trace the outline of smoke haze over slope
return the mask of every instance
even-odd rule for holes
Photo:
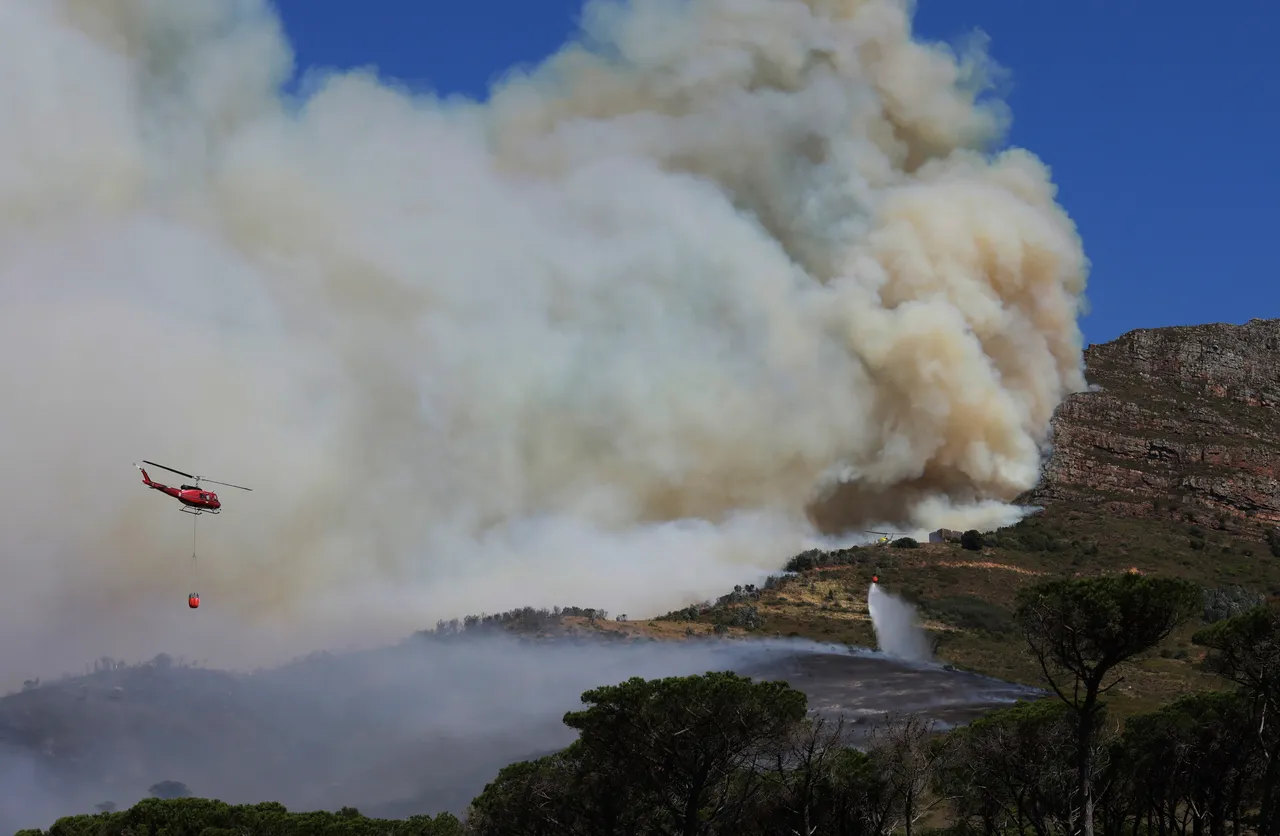
[[[1077,325],[1088,262],[1043,164],[1021,149],[988,157],[1008,118],[999,103],[974,104],[993,72],[977,45],[960,57],[911,39],[909,3],[886,0],[663,0],[587,6],[584,36],[529,75],[512,75],[482,104],[411,96],[362,73],[327,76],[302,103],[280,94],[293,62],[278,21],[258,0],[17,0],[0,7],[0,447],[6,467],[0,506],[0,628],[24,639],[4,646],[0,667],[12,679],[75,668],[98,655],[141,658],[162,650],[219,664],[253,664],[320,647],[381,641],[465,612],[561,603],[643,615],[712,595],[775,566],[818,533],[867,524],[981,526],[1017,513],[1003,504],[1036,482],[1050,415],[1065,393],[1084,389]],[[199,519],[199,576],[190,568],[191,519],[140,484],[129,463],[145,458],[256,489],[221,491],[226,513]],[[194,584],[206,600],[196,615],[181,600]]]
[[[786,679],[810,696],[809,707],[818,714],[846,716],[851,742],[865,741],[868,723],[888,711],[914,711],[953,724],[1037,692],[967,673],[901,665],[871,653],[790,640],[656,642],[633,644],[522,642],[500,632],[409,640],[396,646],[347,654],[318,654],[278,668],[241,675],[153,663],[121,668],[109,664],[96,673],[0,698],[0,833],[51,825],[57,817],[90,811],[105,800],[127,809],[160,780],[182,781],[197,795],[238,803],[277,801],[294,810],[356,808],[369,815],[394,817],[449,810],[459,815],[504,765],[566,747],[577,734],[562,723],[564,712],[580,710],[583,691],[638,676],[648,679],[733,669],[758,679]]]

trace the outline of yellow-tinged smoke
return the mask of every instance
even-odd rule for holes
[[[222,663],[252,663],[343,641],[378,641],[470,611],[562,603],[644,615],[708,596],[782,561],[808,537],[869,524],[975,526],[1016,515],[1005,503],[1036,482],[1050,415],[1065,394],[1084,389],[1078,326],[1088,262],[1044,165],[1024,150],[991,154],[1008,120],[999,102],[978,102],[994,73],[978,45],[963,55],[912,39],[907,0],[642,0],[588,5],[582,37],[530,73],[510,75],[483,104],[411,95],[363,73],[330,75],[301,103],[280,92],[293,64],[279,22],[261,0],[16,0],[0,5],[0,382],[3,386],[0,625],[11,636],[0,664],[24,675],[75,667],[100,654],[138,658],[161,650]],[[221,490],[223,516],[200,518],[193,571],[191,518],[141,484],[130,463],[146,458],[256,491]],[[182,600],[194,584],[205,600],[196,614]]]

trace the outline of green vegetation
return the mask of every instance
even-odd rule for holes
[[[470,615],[460,620],[438,621],[434,630],[420,631],[417,636],[439,638],[460,635],[469,635],[500,630],[511,632],[530,634],[563,632],[568,618],[584,619],[591,625],[607,619],[608,613],[602,609],[573,607],[538,608],[525,607],[497,614]]]
[[[763,589],[758,589],[755,585],[735,586],[734,590],[713,602],[705,602],[672,612],[660,617],[655,621],[694,622],[700,621],[710,623],[716,628],[714,632],[722,634],[735,627],[751,633],[764,627],[763,619],[754,603],[760,599],[764,591],[778,588],[781,580],[777,577],[769,577]]]
[[[563,716],[580,737],[558,753],[504,767],[472,802],[464,821],[447,814],[396,821],[369,820],[350,808],[334,813],[290,813],[278,804],[233,806],[206,798],[148,799],[125,811],[63,818],[46,833],[27,831],[22,836],[103,836],[132,833],[204,836],[239,834],[422,834],[432,836],[712,836],[802,833],[836,836],[1025,836],[1029,834],[1218,834],[1280,836],[1280,724],[1266,721],[1280,709],[1280,603],[1266,602],[1196,630],[1191,638],[1222,687],[1180,697],[1154,710],[1109,723],[1107,696],[1121,679],[1120,670],[1202,615],[1206,603],[1200,586],[1183,579],[1127,574],[1041,581],[1020,590],[1012,616],[1017,638],[1040,666],[1042,679],[1056,695],[991,713],[970,725],[944,733],[916,716],[891,716],[873,725],[865,752],[850,747],[843,722],[808,716],[806,696],[788,685],[721,672],[653,680],[636,678],[583,693],[584,709]],[[152,790],[181,795],[187,788],[166,781]]]
[[[958,629],[984,634],[999,638],[1010,635],[1016,627],[1012,613],[1008,608],[971,595],[964,594],[945,597],[935,600],[924,602],[923,610],[925,615]]]
[[[249,805],[231,805],[218,800],[195,798],[164,799],[148,798],[123,811],[60,818],[48,831],[30,830],[20,831],[14,836],[122,836],[126,834],[163,834],[167,836],[239,836],[246,833],[255,836],[461,836],[466,832],[458,818],[447,813],[436,816],[417,816],[404,820],[385,820],[366,818],[353,808],[344,808],[337,812],[289,812],[283,805],[272,802]]]

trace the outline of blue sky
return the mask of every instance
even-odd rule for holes
[[[915,29],[926,38],[954,40],[976,27],[990,35],[992,56],[1011,72],[1012,144],[1031,149],[1052,167],[1062,202],[1078,225],[1093,266],[1088,294],[1092,311],[1081,322],[1088,342],[1103,342],[1133,328],[1280,316],[1279,230],[1280,158],[1280,51],[1273,46],[1280,21],[1280,4],[1263,0],[1229,0],[1214,14],[1209,4],[1172,0],[1157,4],[1135,0],[920,0]],[[276,0],[300,67],[377,67],[380,73],[422,88],[483,98],[490,83],[513,65],[533,63],[555,51],[574,32],[580,0],[469,0],[463,3],[425,3],[414,0]]]

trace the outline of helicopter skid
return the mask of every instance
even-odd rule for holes
[[[219,514],[220,510],[194,508],[187,506],[183,506],[179,510],[184,513],[198,516],[204,514]]]

